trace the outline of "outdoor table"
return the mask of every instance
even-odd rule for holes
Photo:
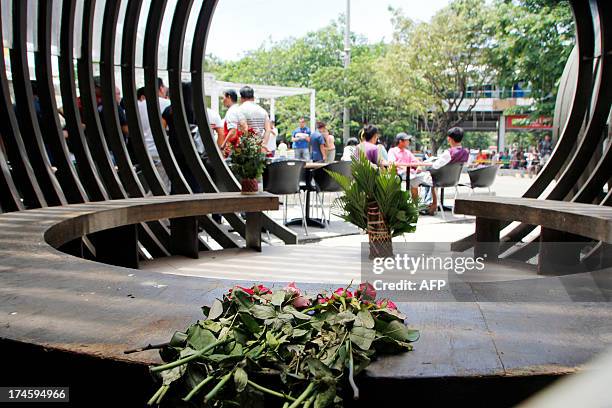
[[[313,174],[314,170],[324,167],[329,163],[319,163],[309,162],[304,166],[304,170],[306,186],[305,220],[307,226],[311,227],[326,228],[326,224],[324,220],[310,217],[310,195],[311,191],[317,191],[313,188],[312,183]],[[295,225],[299,226],[302,225],[302,218],[294,218],[294,219],[287,221],[285,225]]]

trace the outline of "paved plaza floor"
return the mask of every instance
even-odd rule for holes
[[[332,214],[329,227],[324,229],[310,227],[306,236],[302,227],[290,227],[298,234],[301,245],[293,246],[284,245],[273,237],[264,247],[262,254],[242,249],[218,251],[209,255],[202,253],[200,259],[193,259],[177,256],[162,258],[142,263],[141,268],[151,272],[251,282],[262,281],[298,282],[340,284],[359,279],[362,243],[367,242],[367,235]],[[474,232],[474,218],[446,212],[444,218],[439,213],[435,216],[419,216],[416,233],[404,235],[393,240],[400,242],[451,242],[462,238]],[[521,195],[529,186],[533,180],[525,177],[520,177],[519,173],[498,176],[492,193],[501,196],[516,197]],[[300,211],[296,196],[289,199],[288,219],[299,217]],[[454,191],[446,189],[445,205],[453,205]],[[467,197],[471,191],[465,187],[459,187],[459,197]],[[268,212],[274,219],[282,221],[282,211]],[[488,194],[487,189],[479,189],[474,194]],[[327,210],[332,197],[328,194],[325,205]],[[463,174],[461,182],[468,182],[467,174]]]

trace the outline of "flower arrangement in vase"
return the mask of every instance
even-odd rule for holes
[[[243,133],[239,136],[230,140],[231,146],[231,166],[232,170],[240,180],[242,194],[255,194],[258,190],[258,179],[262,176],[265,165],[265,154],[262,149],[262,140],[257,135],[253,129],[249,128],[248,131]]]

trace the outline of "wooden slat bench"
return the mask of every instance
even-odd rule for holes
[[[170,219],[171,247],[171,254],[199,258],[198,219],[207,214],[242,212],[246,213],[246,247],[261,251],[262,211],[278,209],[279,203],[278,197],[267,193],[252,195],[242,195],[238,193],[216,193],[218,194],[178,195],[118,200],[44,208],[4,214],[0,215],[0,223],[13,226],[0,231],[0,237],[12,236],[16,229],[20,231],[18,239],[38,247],[43,251],[55,249],[77,256],[82,256],[83,237],[89,236],[94,243],[96,255],[95,260],[112,265],[138,268],[138,231],[136,227],[139,223],[164,219]]]
[[[545,274],[556,271],[559,267],[576,265],[579,260],[579,242],[588,239],[608,244],[612,243],[612,207],[560,201],[502,197],[480,197],[482,198],[458,199],[455,203],[455,213],[476,216],[476,228],[474,250],[477,255],[487,254],[489,260],[494,259],[499,255],[499,235],[502,222],[518,221],[530,225],[541,226],[538,261],[538,273]],[[455,244],[453,249],[461,250],[465,243],[461,241]]]

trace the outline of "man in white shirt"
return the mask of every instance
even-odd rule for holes
[[[462,147],[462,140],[464,136],[464,132],[462,128],[458,127],[453,127],[447,131],[447,140],[450,146],[450,148],[442,153],[437,160],[431,163],[431,168],[436,170],[452,163],[459,163],[466,164],[470,155],[468,149]],[[437,211],[437,203],[438,197],[435,188],[432,191],[432,202],[429,208],[429,214],[432,215]]]
[[[170,181],[161,162],[157,148],[153,137],[149,119],[147,106],[147,102],[145,98],[139,99],[138,104],[139,116],[144,140],[147,150],[153,161],[163,183],[169,191],[170,187]],[[158,101],[160,112],[165,112],[163,111],[172,104],[167,97],[167,90],[161,78],[157,78],[158,92]]]
[[[271,125],[268,113],[260,106],[254,102],[254,90],[249,86],[245,86],[240,89],[241,104],[240,107],[240,111],[243,117],[241,123],[242,132],[246,132],[250,128],[254,130],[257,136],[262,139],[262,147],[266,152],[269,151],[268,144],[271,131]]]

